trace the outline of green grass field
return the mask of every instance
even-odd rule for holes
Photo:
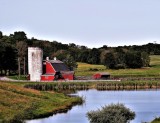
[[[12,82],[8,83],[4,82],[0,82],[0,123],[18,123],[23,122],[24,119],[29,119],[47,116],[50,115],[52,115],[55,111],[55,113],[60,110],[65,110],[74,104],[78,102],[82,102],[81,98],[77,97],[69,97],[64,95],[64,94],[51,91],[52,92],[40,91],[35,90],[31,89],[28,89],[21,86],[22,84],[17,83],[12,84]]]
[[[120,69],[116,70],[106,69],[107,68],[103,65],[93,65],[85,63],[78,63],[78,67],[75,72],[76,76],[92,76],[94,73],[99,72],[108,72],[112,75],[110,76],[117,77],[159,77],[160,75],[160,55],[153,55],[151,56],[150,57],[150,65],[151,67],[142,68],[138,69]],[[98,69],[98,71],[91,71],[91,69]]]

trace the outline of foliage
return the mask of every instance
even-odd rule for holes
[[[150,58],[148,53],[144,52],[142,52],[141,55],[142,63],[144,67],[149,67],[150,65]]]
[[[0,73],[1,75],[4,70],[5,73],[4,74],[6,75],[10,73],[11,70],[14,70],[12,71],[16,70],[17,66],[16,55],[16,50],[11,44],[5,43],[1,41],[0,42],[0,72],[2,73]]]
[[[139,52],[133,51],[135,52],[131,51],[133,52],[129,51],[131,52],[127,52],[125,56],[125,63],[128,68],[141,68],[143,65],[141,55],[141,53]]]
[[[98,109],[97,111],[91,111],[87,113],[87,116],[90,122],[91,123],[128,123],[129,121],[134,119],[135,115],[135,113],[128,108],[126,108],[123,104],[119,104],[119,103],[117,104],[111,104],[107,106],[102,107],[102,109]]]
[[[94,48],[91,50],[90,51],[88,55],[88,60],[87,58],[88,63],[93,64],[99,64],[100,62],[100,58],[99,60],[100,56],[100,53],[98,49]]]
[[[19,32],[14,32],[13,37],[15,41],[23,41],[27,39],[26,33],[22,31],[17,31]]]
[[[104,65],[111,69],[115,68],[116,62],[115,58],[114,57],[113,53],[109,52],[105,54]]]
[[[3,36],[3,34],[0,30],[0,40]]]
[[[76,62],[72,56],[71,55],[67,55],[67,57],[62,61],[70,68],[68,69],[73,70],[77,68],[78,66]]]

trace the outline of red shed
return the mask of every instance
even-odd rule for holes
[[[105,72],[101,73],[97,73],[93,75],[93,78],[96,79],[104,79],[102,80],[106,79],[109,79],[110,78],[110,74]]]
[[[70,71],[69,69],[62,61],[58,60],[54,59],[56,60],[50,60],[48,59],[44,61],[43,64],[43,75],[41,75],[41,81],[46,81],[61,80],[73,80],[74,78],[74,71]]]

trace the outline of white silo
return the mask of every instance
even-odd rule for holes
[[[43,53],[42,49],[41,49],[37,47],[28,47],[28,71],[30,76],[30,80],[33,81],[40,81],[41,79],[42,71],[42,67]]]

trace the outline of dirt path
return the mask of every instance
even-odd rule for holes
[[[0,76],[0,80],[5,81],[15,81],[12,79],[8,78],[4,76],[2,76],[1,78]]]

